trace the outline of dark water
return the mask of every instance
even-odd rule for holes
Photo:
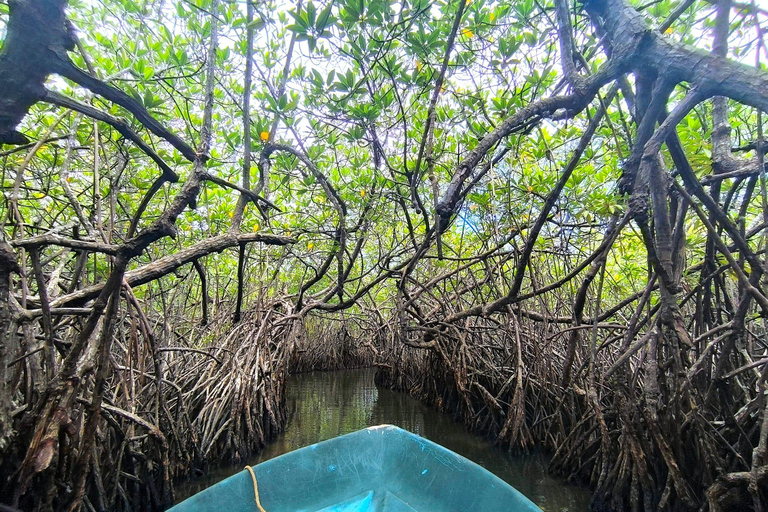
[[[248,464],[254,465],[293,450],[373,425],[393,424],[429,439],[472,460],[511,484],[537,504],[544,512],[588,512],[589,494],[586,490],[566,484],[546,474],[548,458],[542,454],[515,455],[495,447],[489,440],[469,432],[446,415],[426,407],[408,395],[376,387],[374,383],[375,370],[351,370],[332,372],[320,372],[298,375],[289,379],[286,391],[288,419],[285,431]],[[214,469],[203,477],[178,487],[176,496],[179,501],[243,469],[242,465]]]

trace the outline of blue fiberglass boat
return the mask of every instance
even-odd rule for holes
[[[172,508],[170,512],[358,512],[542,512],[534,504],[511,486],[480,466],[457,454],[421,437],[393,426],[380,426],[369,428],[297,450],[259,464],[253,468],[253,476],[247,469],[193,496]],[[258,491],[254,492],[254,476]]]

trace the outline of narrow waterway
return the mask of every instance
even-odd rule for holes
[[[485,438],[467,431],[465,427],[456,423],[447,415],[428,408],[408,395],[377,387],[374,383],[375,369],[304,373],[290,378],[286,390],[288,421],[285,431],[248,464],[254,465],[293,450],[373,425],[393,424],[429,439],[468,458],[494,473],[527,496],[546,512],[588,512],[589,494],[586,490],[566,484],[546,473],[548,458],[540,453],[517,455],[498,448]],[[179,487],[176,494],[179,501],[243,469],[242,465],[214,469],[202,477]]]

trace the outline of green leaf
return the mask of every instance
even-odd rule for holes
[[[313,2],[309,1],[306,8],[306,23],[307,27],[314,27],[316,20],[316,8]]]
[[[325,31],[326,27],[330,25],[333,21],[331,18],[333,3],[328,3],[330,4],[323,9],[318,17],[316,25],[316,29],[319,34],[321,34]]]

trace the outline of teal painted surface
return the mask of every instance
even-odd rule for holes
[[[512,487],[491,473],[463,457],[419,436],[393,426],[381,426],[366,429],[297,450],[260,464],[254,468],[258,482],[262,506],[269,512],[455,512],[474,511],[541,512],[536,506]],[[243,471],[174,506],[169,512],[256,512],[251,476],[247,471]]]
[[[371,510],[373,495],[373,491],[368,491],[361,497],[356,497],[325,508],[321,512],[366,512]]]
[[[451,416],[424,405],[406,393],[400,393],[376,386],[374,382],[375,369],[361,369],[329,372],[315,372],[290,376],[286,383],[286,402],[287,422],[284,430],[262,450],[244,462],[211,467],[204,474],[179,483],[175,489],[177,503],[241,471],[245,464],[256,465],[289,452],[371,426],[383,424],[393,424],[434,442],[475,462],[517,489],[546,512],[585,512],[589,510],[590,495],[588,491],[569,484],[546,473],[549,459],[546,453],[535,450],[524,453],[517,453],[494,445],[492,440],[470,432],[461,424],[455,422]]]

